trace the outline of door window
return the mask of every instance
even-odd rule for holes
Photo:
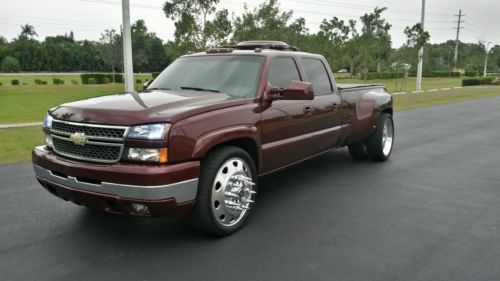
[[[323,95],[332,93],[332,88],[329,76],[325,66],[319,59],[306,58],[301,59],[305,72],[310,83],[312,83],[315,96],[316,95]]]
[[[291,81],[294,80],[301,81],[301,79],[297,67],[293,58],[289,57],[278,57],[273,59],[270,67],[269,74],[269,81],[271,84],[273,86],[281,88],[287,88]]]

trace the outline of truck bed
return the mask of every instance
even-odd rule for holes
[[[363,90],[374,88],[383,88],[386,86],[382,84],[337,84],[338,89],[342,91],[347,91],[364,89]]]

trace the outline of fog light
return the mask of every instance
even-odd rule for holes
[[[150,215],[150,212],[147,206],[142,204],[136,203],[132,203],[131,206],[133,210],[133,213],[139,215]]]
[[[53,141],[51,136],[46,134],[45,137],[45,143],[47,147],[52,148],[53,148]]]

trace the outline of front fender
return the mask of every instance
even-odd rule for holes
[[[235,125],[237,126],[232,126],[210,131],[200,136],[197,140],[193,151],[192,158],[197,159],[202,159],[208,152],[212,148],[218,145],[228,142],[240,139],[252,139],[257,147],[260,147],[260,139],[259,135],[258,130],[255,126],[251,125]]]

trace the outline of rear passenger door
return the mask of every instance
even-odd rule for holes
[[[342,117],[340,106],[341,100],[340,96],[334,91],[332,79],[327,69],[327,65],[320,59],[311,57],[302,57],[301,60],[302,67],[306,77],[306,81],[312,83],[315,97],[312,102],[314,110],[312,125],[316,133],[314,137],[315,139],[315,149],[317,153],[336,147],[340,138],[341,133]]]
[[[275,100],[262,113],[262,151],[263,163],[262,172],[267,172],[296,162],[310,155],[311,151],[311,139],[308,135],[312,130],[311,125],[313,113],[312,101],[308,100]],[[298,68],[296,60],[290,56],[279,56],[272,59],[270,64],[268,80],[273,87],[283,88],[287,88],[292,80],[302,81]]]

